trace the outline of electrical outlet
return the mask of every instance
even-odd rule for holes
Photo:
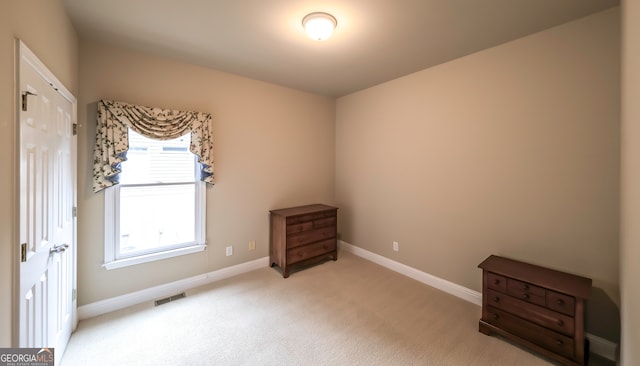
[[[249,251],[252,251],[256,249],[256,242],[255,240],[251,240],[249,243]]]
[[[396,241],[394,241],[393,244],[393,251],[394,251],[398,252],[399,250],[399,243]]]
[[[226,249],[226,256],[230,256],[233,255],[233,247],[231,246],[227,246]]]

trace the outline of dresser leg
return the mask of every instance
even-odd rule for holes
[[[480,332],[486,335],[491,335],[491,330],[484,324],[482,320],[479,323],[479,332]]]

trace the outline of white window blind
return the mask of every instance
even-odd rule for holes
[[[114,216],[112,240],[111,247],[105,250],[106,263],[120,261],[141,262],[135,258],[151,258],[155,254],[160,254],[188,247],[204,246],[204,184],[196,178],[199,168],[195,155],[189,151],[190,139],[189,134],[172,140],[153,140],[139,134],[129,128],[129,148],[126,161],[121,164],[120,184],[110,189],[114,191],[112,206]]]
[[[127,154],[127,160],[122,163],[122,172],[120,176],[120,184],[141,184],[195,182],[197,173],[195,155],[189,151],[190,135],[185,135],[176,139],[163,141],[150,139],[141,135],[130,129],[129,134],[129,150]]]

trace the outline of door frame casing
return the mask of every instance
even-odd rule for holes
[[[13,198],[11,202],[14,222],[12,233],[12,259],[13,288],[11,301],[12,309],[12,347],[18,347],[20,338],[20,268],[21,264],[20,241],[20,174],[21,124],[22,98],[20,71],[23,58],[32,65],[35,70],[71,104],[71,123],[77,125],[77,99],[57,78],[37,56],[19,39],[15,37],[14,66],[14,135]],[[73,208],[77,207],[77,135],[71,134],[71,161]],[[73,248],[72,267],[72,293],[77,294],[77,216],[72,214],[73,227],[72,244]],[[77,306],[77,295],[72,299],[72,330],[76,329],[78,323]]]

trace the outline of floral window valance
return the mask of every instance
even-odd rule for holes
[[[119,183],[120,164],[126,160],[126,154],[129,148],[128,137],[128,127],[140,134],[152,139],[165,140],[176,138],[191,132],[190,151],[197,156],[202,168],[200,180],[210,184],[214,184],[213,167],[212,117],[209,113],[170,110],[140,106],[114,101],[100,100],[98,104],[96,142],[94,153],[93,191],[96,192]]]

